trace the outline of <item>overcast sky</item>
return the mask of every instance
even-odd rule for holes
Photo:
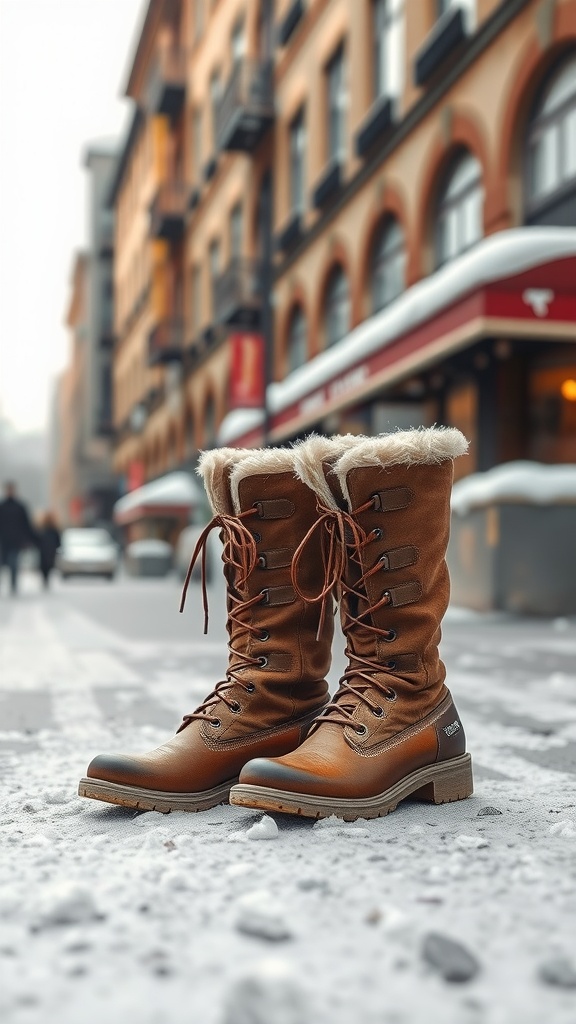
[[[46,426],[53,381],[67,359],[68,339],[63,323],[70,287],[70,275],[74,251],[85,244],[87,224],[86,174],[82,165],[86,142],[121,136],[129,115],[129,103],[121,96],[146,0],[0,0],[0,412],[21,432]]]

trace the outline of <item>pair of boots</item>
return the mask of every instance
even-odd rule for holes
[[[79,788],[80,795],[140,809],[198,811],[229,799],[232,804],[317,818],[335,814],[347,820],[385,815],[411,793],[438,803],[465,798],[472,793],[472,770],[460,719],[444,681],[445,669],[439,657],[440,623],[448,604],[449,582],[445,557],[449,528],[453,459],[467,451],[466,439],[453,428],[429,428],[374,437],[312,437],[290,449],[250,451],[223,449],[203,453],[199,468],[215,515],[200,541],[202,545],[212,527],[220,527],[226,583],[230,658],[227,673],[197,710],[185,716],[176,736],[157,749],[141,755],[100,755],[93,760]],[[348,666],[331,701],[325,677],[330,665],[334,595],[339,600]]]

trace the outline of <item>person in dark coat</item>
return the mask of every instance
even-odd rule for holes
[[[60,533],[58,529],[53,515],[50,512],[46,513],[38,530],[37,541],[39,552],[39,568],[43,579],[44,587],[48,589],[50,576],[55,564],[56,552],[60,546],[61,540]]]
[[[0,568],[5,565],[10,572],[11,590],[13,594],[17,593],[19,561],[19,557],[23,548],[36,543],[36,536],[30,520],[26,506],[17,497],[15,484],[8,482],[4,486],[5,497],[0,503]]]

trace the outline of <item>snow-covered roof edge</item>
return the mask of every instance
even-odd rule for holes
[[[515,503],[540,505],[559,504],[576,504],[576,464],[547,465],[530,461],[515,461],[500,465],[486,472],[473,474],[458,481],[454,486],[452,496],[452,510],[458,515],[464,515],[472,509],[498,503]]]
[[[253,430],[261,426],[264,420],[264,410],[260,408],[240,408],[232,411],[227,414],[220,425],[217,436],[218,444],[224,446],[240,437],[244,436]]]
[[[270,412],[278,413],[406,332],[415,328],[475,288],[515,275],[552,260],[576,255],[576,228],[530,226],[498,232],[483,239],[467,252],[409,288],[388,307],[364,321],[336,346],[320,354],[303,366],[294,371],[282,382],[271,384],[267,390]]]
[[[201,503],[203,499],[200,489],[192,474],[182,471],[175,471],[149,483],[126,494],[115,503],[113,510],[114,515],[123,514],[144,505],[196,505]]]

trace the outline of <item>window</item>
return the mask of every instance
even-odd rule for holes
[[[483,206],[484,196],[481,167],[477,159],[468,152],[463,152],[452,166],[447,180],[440,194],[438,208],[436,247],[437,264],[441,265],[465,251],[483,236]]]
[[[200,329],[202,311],[201,304],[201,267],[197,265],[192,269],[191,288],[191,318],[194,338]]]
[[[307,324],[305,315],[301,307],[297,306],[293,311],[290,320],[287,343],[287,367],[289,374],[304,364],[307,359]]]
[[[404,23],[403,0],[373,0],[374,77],[374,96],[376,100],[385,97],[396,97],[400,95],[403,86],[404,54]]]
[[[216,435],[216,414],[214,398],[210,395],[206,402],[204,413],[204,422],[203,426],[204,440],[204,447],[211,448],[215,446],[217,438]]]
[[[246,47],[246,40],[243,21],[239,21],[234,27],[231,39],[231,49],[233,66],[236,66],[242,60],[245,55]]]
[[[196,40],[200,38],[203,32],[204,26],[204,0],[195,0],[194,21],[195,21],[194,28],[194,37]]]
[[[202,113],[200,109],[196,109],[193,114],[192,125],[192,170],[194,183],[199,185],[201,177],[202,155]]]
[[[400,295],[405,287],[405,272],[406,256],[403,232],[396,218],[388,217],[381,225],[376,235],[372,252],[371,275],[372,297],[372,309],[374,313],[383,308]]]
[[[348,282],[345,272],[341,266],[336,266],[331,273],[326,291],[324,315],[326,348],[338,343],[348,332],[350,319],[350,302]]]
[[[215,71],[211,76],[210,81],[210,97],[212,128],[212,144],[215,150],[216,146],[217,124],[218,110],[221,93],[221,85],[219,72]]]
[[[326,68],[328,99],[328,155],[330,160],[341,160],[345,151],[346,125],[346,104],[344,50],[341,46]]]
[[[305,168],[306,134],[304,115],[304,109],[302,107],[290,125],[290,196],[291,208],[293,212],[303,212],[305,204]]]
[[[230,234],[230,256],[231,260],[240,257],[242,253],[243,233],[243,208],[240,202],[233,207],[230,216],[229,228]]]
[[[528,129],[528,180],[527,197],[528,219],[533,222],[562,225],[567,224],[576,225],[576,55],[572,55],[560,68],[535,107]]]
[[[219,240],[215,240],[210,244],[209,251],[210,280],[212,299],[212,313],[216,314],[216,299],[215,294],[216,284],[220,271],[220,244]]]

